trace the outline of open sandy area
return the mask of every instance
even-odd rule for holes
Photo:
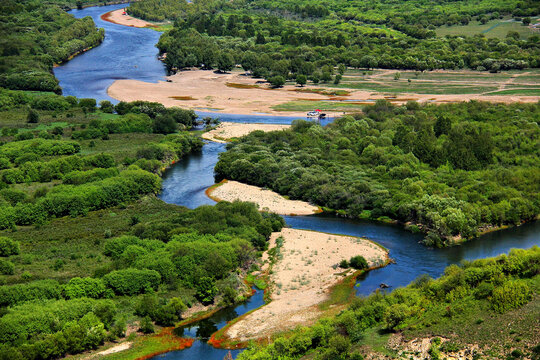
[[[230,326],[225,333],[225,338],[241,342],[257,338],[265,338],[276,332],[292,329],[299,325],[307,325],[313,323],[323,312],[317,305],[328,299],[329,290],[337,283],[344,278],[343,269],[334,268],[342,259],[348,259],[356,255],[362,255],[371,267],[384,264],[388,253],[382,248],[369,240],[346,236],[294,229],[285,228],[281,232],[273,233],[270,240],[270,248],[276,247],[278,237],[283,237],[283,244],[270,273],[270,292],[271,302],[246,316]],[[352,274],[353,270],[348,270],[347,275]],[[264,258],[268,259],[267,253]]]
[[[223,122],[214,129],[203,134],[201,138],[216,142],[224,143],[234,138],[238,138],[247,135],[252,132],[258,130],[266,132],[284,130],[290,128],[290,125],[268,124],[242,123]]]
[[[303,201],[297,200],[290,200],[285,198],[277,193],[270,190],[265,190],[255,186],[245,184],[235,181],[225,181],[218,186],[208,190],[207,195],[216,201],[227,201],[232,202],[236,200],[247,202],[252,202],[258,205],[260,210],[265,210],[282,215],[311,215],[320,211],[319,207],[315,206]]]
[[[146,27],[153,27],[154,25],[152,23],[126,15],[123,15],[124,9],[119,9],[103,14],[100,19],[117,24],[122,25],[141,28]]]
[[[122,101],[142,100],[159,102],[168,107],[175,106],[196,110],[237,114],[259,115],[270,114],[276,115],[305,117],[305,112],[274,111],[272,107],[286,102],[302,100],[335,100],[336,96],[314,93],[298,92],[299,87],[292,85],[287,85],[279,89],[270,89],[268,84],[256,83],[259,81],[236,71],[225,74],[207,70],[189,70],[167,77],[168,81],[161,81],[157,83],[150,83],[134,80],[117,80],[108,89],[109,96]],[[409,100],[415,100],[419,102],[443,103],[476,100],[507,103],[514,102],[537,102],[540,97],[536,96],[495,95],[475,94],[437,95],[433,94],[412,94],[408,93],[389,100],[396,104],[405,103]],[[341,88],[350,92],[346,99],[354,99],[360,102],[368,102],[378,99],[388,98],[385,94],[368,90],[360,90]],[[330,116],[340,116],[343,111],[325,111]],[[307,85],[302,89],[321,89],[320,85]],[[387,75],[396,71],[390,70],[380,70],[382,75]],[[375,75],[369,80],[375,83],[379,81]]]

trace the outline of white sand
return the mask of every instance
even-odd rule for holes
[[[282,215],[311,215],[319,211],[319,208],[303,201],[297,200],[289,200],[285,198],[277,193],[270,190],[264,190],[256,186],[249,185],[234,181],[227,181],[208,192],[211,198],[217,201],[227,201],[231,202],[238,200],[248,202],[252,202],[258,205],[260,210],[265,210]]]
[[[387,257],[386,251],[372,242],[364,239],[303,230],[285,228],[280,232],[272,234],[270,248],[275,247],[277,238],[281,236],[284,240],[283,245],[280,250],[282,258],[273,265],[270,276],[271,288],[271,302],[232,325],[226,332],[226,336],[230,339],[241,341],[246,341],[250,339],[265,338],[274,333],[292,329],[299,325],[307,325],[312,323],[323,313],[317,305],[326,300],[330,289],[343,278],[342,269],[332,267],[344,259],[348,259],[356,255],[362,255],[371,267],[383,263]],[[351,269],[348,274],[353,274]]]
[[[201,138],[217,142],[224,143],[228,140],[241,137],[247,135],[253,131],[261,130],[265,132],[282,130],[290,128],[290,125],[266,124],[244,123],[238,123],[224,122],[219,124],[217,128],[203,134]]]

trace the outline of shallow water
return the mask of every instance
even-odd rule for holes
[[[418,244],[422,237],[408,232],[399,226],[360,220],[355,220],[326,215],[312,215],[314,216],[284,217],[289,226],[295,228],[366,237],[377,242],[389,249],[391,258],[397,263],[370,272],[358,279],[357,295],[366,295],[374,291],[383,282],[390,285],[390,289],[406,285],[423,273],[438,278],[446,266],[466,260],[495,256],[507,252],[512,248],[526,248],[540,244],[540,222],[533,223],[489,234],[456,247],[444,249],[430,249]],[[160,33],[150,29],[131,28],[106,22],[99,18],[102,13],[121,8],[125,5],[87,8],[70,12],[77,17],[92,16],[99,27],[105,28],[106,36],[103,44],[75,58],[66,64],[55,68],[55,74],[59,79],[65,95],[70,95],[115,101],[106,95],[106,90],[116,79],[133,79],[151,82],[162,80],[165,75],[163,64],[157,60],[157,50],[154,45],[158,41]],[[225,150],[225,144],[207,143],[199,153],[190,155],[176,164],[163,175],[163,191],[159,196],[163,201],[192,208],[216,203],[205,195],[205,190],[214,183],[213,170],[220,153]],[[228,351],[213,348],[205,342],[211,334],[231,320],[263,304],[263,293],[259,290],[249,301],[234,308],[222,310],[210,318],[179,330],[184,335],[200,339],[191,348],[157,356],[153,359],[189,359],[222,360]],[[240,115],[204,112],[197,112],[200,117],[218,117],[222,121],[230,121],[252,123],[290,124],[297,117],[283,117],[268,115]],[[321,125],[329,123],[333,119],[323,119]],[[232,351],[234,357],[240,352]]]

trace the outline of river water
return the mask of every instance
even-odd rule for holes
[[[348,219],[327,215],[285,217],[288,226],[295,228],[366,237],[379,243],[389,249],[391,258],[397,263],[370,272],[357,281],[357,295],[367,295],[375,290],[383,282],[394,288],[406,285],[423,273],[437,278],[449,264],[507,253],[512,248],[526,248],[540,244],[540,222],[533,223],[488,234],[460,246],[444,249],[430,249],[418,244],[422,236],[409,233],[399,226],[366,221]],[[71,11],[77,17],[91,16],[99,27],[105,28],[106,36],[102,45],[76,57],[69,62],[55,69],[55,74],[59,79],[65,95],[113,100],[107,96],[106,90],[116,79],[135,79],[154,83],[165,77],[164,67],[156,58],[157,50],[154,46],[160,34],[152,30],[127,27],[106,22],[99,18],[102,13],[121,8],[125,5],[113,5]],[[211,142],[205,145],[200,153],[190,155],[176,164],[164,174],[161,198],[165,202],[193,208],[203,205],[211,205],[216,203],[205,195],[204,191],[214,183],[213,169],[221,152],[225,151],[225,145]],[[222,360],[228,351],[212,348],[206,342],[210,335],[230,320],[264,304],[262,294],[259,290],[249,301],[234,308],[226,309],[209,318],[184,329],[178,329],[178,333],[198,339],[191,348],[160,355],[154,359],[180,360],[189,359]],[[207,116],[218,117],[223,121],[252,122],[279,124],[289,124],[296,118],[272,116],[221,114],[198,112],[201,117]],[[232,351],[234,357],[240,351]]]

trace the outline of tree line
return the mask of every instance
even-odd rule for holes
[[[443,246],[474,237],[485,229],[506,224],[516,224],[536,218],[540,211],[538,186],[539,174],[537,164],[539,160],[537,142],[540,135],[536,121],[540,109],[539,104],[494,105],[478,102],[444,105],[421,105],[411,102],[403,106],[397,106],[380,99],[374,106],[366,106],[363,114],[345,116],[324,127],[312,122],[300,120],[295,122],[290,130],[269,133],[255,132],[229,145],[226,152],[221,154],[215,169],[217,181],[226,178],[268,188],[296,199],[301,199],[353,217],[381,218],[388,217],[408,224],[409,229],[426,233],[425,243],[431,246]]]

